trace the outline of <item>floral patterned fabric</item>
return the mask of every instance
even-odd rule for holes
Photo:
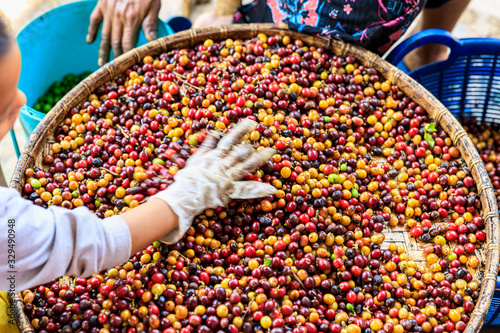
[[[342,40],[354,44],[359,45],[378,54],[383,54],[401,37],[424,7],[431,8],[439,7],[450,0],[321,0],[256,0],[250,4],[239,7],[234,16],[234,23],[287,23],[290,29],[310,34],[314,34]]]

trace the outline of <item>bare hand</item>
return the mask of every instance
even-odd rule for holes
[[[87,43],[92,43],[95,39],[100,23],[103,22],[102,32],[98,63],[102,67],[109,59],[110,49],[112,46],[114,58],[130,50],[135,46],[140,28],[142,28],[148,41],[151,41],[157,38],[158,15],[161,5],[161,0],[99,0],[90,17],[90,23],[87,38]]]

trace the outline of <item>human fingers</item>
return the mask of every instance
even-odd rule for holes
[[[107,16],[105,18],[104,16],[103,26],[101,36],[101,42],[100,46],[98,63],[100,67],[104,65],[109,61],[110,41],[112,30],[112,18]]]
[[[152,2],[147,14],[142,23],[142,28],[146,37],[147,41],[152,41],[157,38],[158,22],[158,17],[161,5],[161,1],[156,1],[152,1]]]
[[[87,37],[86,38],[87,43],[91,43],[95,40],[97,33],[99,27],[103,19],[103,14],[102,14],[100,2],[96,5],[90,16],[90,20]]]

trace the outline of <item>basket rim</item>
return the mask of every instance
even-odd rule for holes
[[[24,180],[24,170],[34,164],[36,157],[52,132],[74,105],[78,105],[91,94],[94,88],[112,79],[126,68],[140,61],[145,55],[154,55],[165,52],[169,49],[191,46],[207,38],[222,40],[234,35],[238,38],[255,37],[259,33],[288,35],[293,38],[299,38],[306,44],[324,48],[335,54],[345,57],[349,55],[353,56],[365,66],[374,68],[385,78],[389,80],[414,101],[424,108],[431,118],[438,122],[450,137],[464,159],[476,184],[482,205],[482,215],[485,222],[487,239],[483,247],[487,254],[480,295],[464,333],[478,332],[485,320],[495,288],[500,256],[499,227],[499,217],[495,194],[484,165],[477,151],[463,128],[458,121],[442,103],[415,80],[391,64],[383,60],[377,55],[360,47],[326,37],[309,35],[290,30],[285,23],[279,24],[238,24],[210,28],[192,29],[176,33],[156,40],[127,52],[99,69],[81,82],[59,101],[43,119],[31,135],[17,164],[9,186],[21,192]],[[25,333],[34,331],[25,313],[21,294],[17,293],[13,298],[17,322],[21,332]]]

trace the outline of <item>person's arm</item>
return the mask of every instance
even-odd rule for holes
[[[217,26],[228,25],[232,23],[234,14],[238,7],[241,6],[241,0],[217,0],[215,11],[212,13],[206,13],[202,14],[195,20],[193,24],[193,28],[201,28],[212,27]]]
[[[470,2],[470,0],[455,0],[445,1],[445,3],[441,5],[442,0],[429,0],[427,3],[422,15],[422,30],[426,29],[437,28],[446,30],[451,32]]]
[[[232,23],[233,19],[233,15],[217,15],[213,13],[204,13],[199,16],[193,23],[193,27],[194,29],[203,28],[214,27],[226,25],[230,25]]]
[[[124,262],[131,256],[131,234],[123,218],[116,216],[104,220],[100,220],[86,208],[82,207],[72,210],[54,206],[47,209],[37,206],[20,196],[15,190],[1,187],[0,195],[0,290],[11,290],[8,279],[12,271],[16,272],[14,281],[15,286],[18,291],[50,281],[63,275],[89,276],[107,267],[112,267]]]
[[[127,52],[133,48],[137,41],[138,31],[142,28],[148,41],[151,41],[157,38],[158,16],[161,5],[161,0],[99,0],[90,17],[90,21],[87,38],[88,43],[94,42],[101,22],[103,23],[98,63],[100,67],[108,62],[111,47],[115,58],[123,53]]]
[[[178,217],[170,207],[169,205],[162,200],[156,198],[143,204],[120,215],[126,222],[132,236],[131,241],[131,256],[139,251],[140,251],[153,242],[164,237],[178,226]]]
[[[55,206],[45,209],[34,205],[12,189],[0,187],[0,248],[0,280],[0,290],[10,290],[9,276],[15,271],[15,289],[21,290],[48,282],[63,275],[89,276],[101,270],[124,263],[132,255],[159,239],[170,244],[178,242],[190,226],[194,217],[207,209],[226,205],[233,199],[244,199],[264,197],[276,193],[276,188],[269,184],[253,181],[240,181],[243,177],[274,155],[274,149],[267,148],[257,151],[249,144],[238,144],[246,134],[255,128],[256,123],[248,120],[243,120],[221,139],[219,134],[210,133],[196,153],[187,161],[186,167],[175,174],[175,182],[143,204],[120,215],[101,220],[84,207],[70,210]]]
[[[429,29],[442,29],[451,32],[471,0],[457,0],[443,1],[446,3],[442,4],[443,0],[431,0],[427,2],[422,14],[419,31]],[[419,48],[412,52],[408,57],[405,62],[410,71],[430,63],[446,60],[448,56],[448,49],[446,46],[439,44],[430,44]]]

